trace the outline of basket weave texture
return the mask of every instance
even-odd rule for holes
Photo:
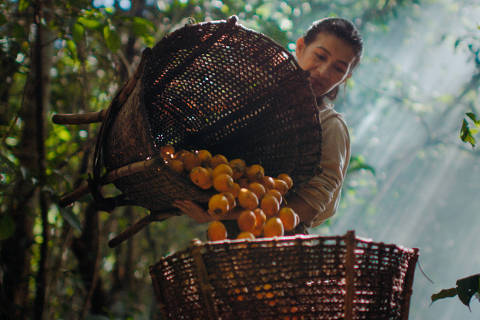
[[[294,236],[271,239],[245,240],[229,240],[221,242],[194,243],[189,249],[166,257],[149,268],[159,306],[166,319],[407,319],[412,285],[418,250],[356,238],[352,231],[343,236],[322,237],[318,236]]]
[[[95,172],[100,172],[103,165],[107,172],[139,161],[158,158],[161,145],[171,144],[178,149],[196,150],[206,149],[215,154],[224,154],[228,159],[241,158],[249,164],[259,163],[264,167],[266,173],[273,176],[283,172],[290,174],[298,186],[314,174],[321,157],[321,129],[316,102],[308,80],[308,73],[302,70],[289,52],[264,35],[248,29],[236,23],[236,17],[227,20],[187,25],[162,39],[154,48],[145,52],[139,79],[125,101],[120,105],[111,105],[98,145],[100,150],[97,155]],[[149,166],[148,170],[118,179],[114,184],[126,195],[126,200],[155,211],[167,210],[174,198],[183,198],[206,203],[211,193],[198,189],[190,181],[170,170],[161,160],[154,166]]]

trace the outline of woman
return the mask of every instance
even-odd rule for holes
[[[350,141],[347,127],[341,115],[333,110],[333,105],[329,104],[327,100],[333,101],[336,97],[340,87],[352,74],[353,69],[358,65],[362,54],[363,42],[356,28],[350,21],[339,18],[325,18],[314,23],[307,31],[305,35],[296,41],[296,55],[299,66],[303,69],[310,72],[310,80],[313,91],[317,98],[322,128],[322,159],[319,165],[321,170],[293,194],[289,194],[287,200],[289,205],[299,214],[301,223],[294,233],[306,233],[306,227],[315,227],[334,214],[339,202],[341,189],[346,173],[350,156]],[[199,223],[209,222],[216,219],[192,201],[178,200],[172,204]],[[221,219],[233,220],[238,217],[238,210],[229,213]]]

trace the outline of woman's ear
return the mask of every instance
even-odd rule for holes
[[[301,56],[305,48],[305,42],[303,37],[301,37],[297,39],[296,44],[295,55],[296,53],[297,58]]]

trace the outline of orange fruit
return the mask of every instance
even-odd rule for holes
[[[213,168],[212,176],[215,178],[217,175],[222,174],[228,174],[229,176],[233,176],[233,171],[231,167],[228,164],[224,164],[222,163]]]
[[[249,184],[247,188],[256,194],[257,198],[260,199],[265,195],[266,191],[263,185],[258,182],[253,182]]]
[[[230,192],[223,192],[222,194],[228,199],[229,203],[229,208],[230,210],[234,208],[236,205],[236,200],[234,195]]]
[[[264,176],[261,182],[263,186],[264,186],[266,190],[273,189],[274,187],[274,179],[272,177],[268,176]]]
[[[237,219],[237,223],[240,230],[242,231],[246,231],[251,232],[255,229],[256,223],[256,217],[254,212],[250,210],[243,210],[240,214]]]
[[[258,207],[259,202],[257,196],[251,191],[245,188],[241,188],[239,192],[238,199],[239,204],[242,208],[252,210]]]
[[[288,207],[285,207],[281,208],[278,214],[278,218],[282,221],[284,228],[285,231],[290,231],[294,229],[297,225],[298,221],[296,216],[298,216],[294,210],[292,208]]]
[[[184,165],[182,161],[177,159],[169,159],[167,163],[170,169],[178,173],[183,173],[184,169]]]
[[[217,154],[213,156],[210,161],[210,165],[213,169],[214,168],[220,164],[222,163],[225,164],[229,164],[228,160],[225,156],[220,154]]]
[[[264,172],[264,168],[260,165],[259,164],[255,164],[248,167],[247,167],[246,171],[246,175],[248,179],[250,182],[257,181],[262,181],[263,178],[265,174]]]
[[[168,159],[172,158],[175,153],[175,150],[173,146],[171,145],[165,145],[160,148],[160,154],[163,159]]]
[[[279,190],[273,189],[269,189],[271,190],[267,190],[266,194],[263,196],[270,195],[271,195],[275,197],[279,203],[280,204],[282,203],[283,199],[282,195]]]
[[[209,171],[205,168],[201,167],[194,167],[190,172],[189,176],[190,176],[191,181],[196,185],[202,189],[206,190],[212,187],[212,178]]]
[[[286,194],[288,191],[289,190],[288,185],[284,180],[278,179],[274,179],[274,185],[275,183],[274,189],[278,190],[282,195],[282,196]]]
[[[237,235],[237,239],[249,239],[253,240],[255,239],[255,235],[253,233],[246,231],[248,232],[243,231],[245,232],[240,232],[238,236]]]
[[[189,151],[183,149],[181,150],[180,150],[175,153],[173,158],[176,159],[183,161],[183,158],[185,154],[189,152]]]
[[[256,223],[255,228],[252,233],[257,237],[261,236],[266,220],[266,216],[262,209],[261,208],[257,208],[253,210],[253,211],[256,217]]]
[[[278,175],[277,178],[278,179],[285,181],[287,184],[289,189],[291,189],[293,186],[293,180],[289,175],[285,173],[282,173]]]
[[[222,173],[223,174],[219,174],[213,178],[213,188],[219,192],[226,192],[230,191],[233,187],[234,182],[232,177],[228,174]]]
[[[182,155],[184,166],[184,167],[187,172],[190,172],[193,168],[201,165],[200,159],[199,159],[197,155],[191,152],[187,152]]]
[[[218,215],[222,215],[226,214],[229,210],[230,209],[229,204],[229,202],[226,196],[222,194],[214,194],[209,200],[208,205],[209,208],[209,212]]]
[[[262,199],[260,205],[260,207],[264,212],[267,217],[271,217],[275,216],[278,212],[280,208],[280,205],[277,199],[272,195],[265,195]]]
[[[225,240],[227,237],[227,231],[225,226],[222,222],[218,221],[212,221],[209,225],[207,231],[208,240],[213,241]]]
[[[267,237],[283,236],[284,232],[284,228],[281,220],[277,217],[270,217],[272,218],[268,219],[264,227],[263,232],[264,236]]]
[[[265,214],[261,208],[257,208],[252,211],[254,212],[256,219],[256,228],[261,227],[262,229],[266,221],[266,217],[267,218]]]
[[[229,191],[237,198],[239,194],[241,188],[239,184],[234,182],[232,189]]]
[[[199,159],[202,165],[202,166],[206,166],[210,165],[210,161],[212,157],[211,153],[207,150],[202,149],[197,152],[197,156]]]
[[[233,169],[233,178],[236,180],[243,176],[243,175],[245,172],[246,168],[246,164],[244,160],[242,159],[236,158],[238,159],[234,159],[229,162],[230,167]]]

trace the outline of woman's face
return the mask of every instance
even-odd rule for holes
[[[305,45],[304,38],[297,39],[296,54],[299,66],[303,69],[310,72],[310,79],[314,93],[318,97],[326,94],[336,87],[344,82],[347,78],[351,76],[351,68],[355,58],[355,54],[352,48],[348,43],[334,35],[323,32],[317,35],[316,39],[307,46]]]

